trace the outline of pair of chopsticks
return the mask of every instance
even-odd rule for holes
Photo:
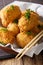
[[[39,34],[34,37],[23,49],[15,58],[19,59],[22,58],[22,57],[31,47],[35,45],[38,40],[40,40],[40,39],[43,35],[43,29]]]

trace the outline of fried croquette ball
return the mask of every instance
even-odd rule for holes
[[[30,30],[33,32],[37,34],[40,32],[40,28],[39,30],[38,26],[37,26],[32,29]]]
[[[7,6],[2,9],[1,9],[0,13],[0,17],[2,21],[2,25],[6,27],[7,27],[8,24],[14,20],[20,17],[21,13],[20,8],[18,6],[14,5],[9,5],[11,6]]]
[[[42,21],[38,21],[39,25],[43,26],[43,22]]]
[[[6,28],[10,31],[13,32],[14,36],[16,36],[19,32],[19,28],[17,24],[15,23],[9,23],[8,27]]]
[[[39,21],[38,20],[39,23],[38,28],[41,30],[43,30],[43,22]]]
[[[37,14],[34,12],[32,12],[28,10],[29,11],[25,11],[27,12],[19,19],[18,25],[20,29],[20,31],[28,31],[32,29],[33,28],[38,25],[38,22],[39,18],[38,14]]]
[[[42,29],[43,31],[43,22],[39,21],[38,22],[39,24],[32,29],[31,30],[32,32],[37,33],[39,33]]]
[[[38,25],[39,26],[37,26],[39,30],[40,28],[40,31],[43,30],[43,25]]]
[[[34,35],[30,32],[22,32],[18,34],[16,38],[17,44],[18,46],[24,48],[22,47],[26,47],[24,46],[29,43],[34,37]]]
[[[32,32],[39,33],[42,29],[43,31],[43,22],[39,21],[38,20],[39,24],[31,30],[34,31]]]
[[[14,43],[15,38],[12,32],[8,31],[6,28],[0,27],[0,42],[6,44],[10,43]]]

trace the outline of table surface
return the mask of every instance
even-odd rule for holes
[[[22,56],[24,57],[19,60],[15,59],[15,58],[4,60],[0,60],[0,65],[43,65],[43,50],[38,56],[34,55],[33,58],[28,57],[26,56]],[[2,8],[9,3],[15,1],[13,0],[0,0],[0,10]],[[43,4],[43,0],[22,0],[23,1],[34,2],[38,3]],[[17,0],[17,1],[18,1],[19,0]],[[20,1],[21,1],[21,0],[20,0]]]
[[[43,65],[43,53],[41,52],[38,56],[34,55],[33,58],[27,57],[28,56],[23,56],[23,58],[19,60],[15,59],[15,58],[4,60],[0,60],[0,65]]]

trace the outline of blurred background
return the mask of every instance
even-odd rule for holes
[[[20,1],[31,2],[42,4],[43,4],[43,0],[0,0],[0,9],[4,7],[6,5],[14,1]]]

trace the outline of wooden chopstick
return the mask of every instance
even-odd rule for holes
[[[43,29],[39,34],[32,39],[31,42],[26,45],[23,49],[15,58],[18,58],[27,47],[34,41],[37,37],[43,33]]]
[[[41,34],[30,46],[18,57],[18,60],[28,51],[31,47],[35,45],[38,40],[43,36],[43,34]]]

